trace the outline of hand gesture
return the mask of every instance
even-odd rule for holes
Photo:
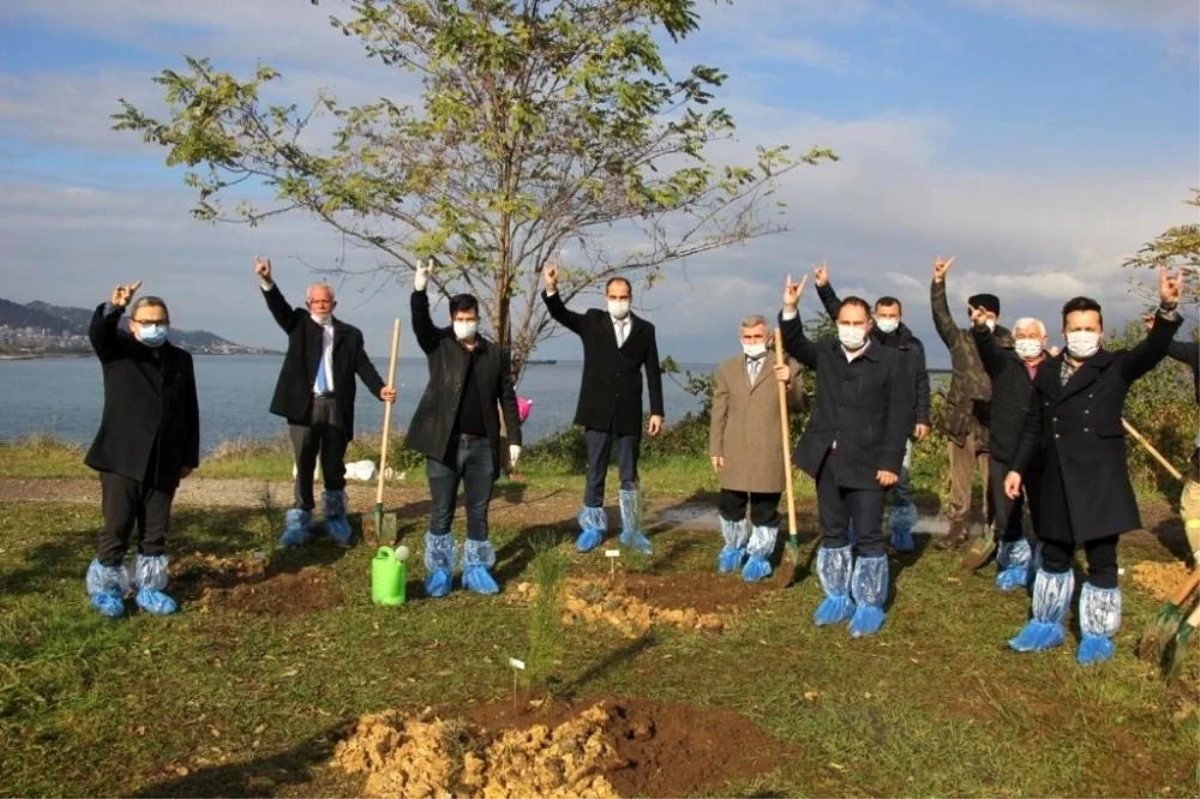
[[[724,467],[724,458],[720,455],[715,455],[710,457],[711,464],[714,472],[718,472]]]
[[[1161,304],[1165,307],[1171,308],[1178,304],[1182,296],[1184,276],[1183,270],[1177,270],[1174,274],[1165,267],[1159,267],[1159,287]]]
[[[1022,482],[1021,474],[1011,471],[1007,473],[1004,482],[1004,488],[1006,496],[1011,500],[1017,499],[1021,494]]]
[[[896,484],[899,478],[897,474],[886,470],[879,470],[876,475],[876,479],[880,486],[884,488],[890,487]]]
[[[391,386],[385,386],[380,392],[380,398],[387,403],[395,403],[397,396],[397,392],[395,388]]]
[[[934,282],[942,282],[953,263],[956,256],[952,256],[948,259],[943,260],[939,254],[935,259],[933,271]]]
[[[554,262],[549,262],[543,269],[543,276],[546,293],[551,293],[556,292],[558,279],[558,265]]]
[[[119,285],[113,289],[110,301],[114,307],[124,309],[131,300],[142,284],[141,279],[132,284]]]
[[[828,268],[823,260],[820,264],[815,265],[813,270],[814,276],[814,282],[816,286],[821,287],[827,285],[829,280]]]
[[[800,300],[807,282],[807,275],[803,275],[798,283],[793,282],[791,275],[788,274],[783,295],[783,304],[786,309],[793,311],[798,307]]]
[[[648,423],[647,432],[652,436],[657,436],[661,431],[663,427],[663,417],[659,415],[651,415]]]
[[[434,263],[432,257],[423,261],[418,260],[414,276],[414,290],[420,292],[425,290],[432,272]]]
[[[971,324],[978,328],[986,327],[987,311],[981,307],[977,307],[969,305],[968,306]]]
[[[256,255],[254,269],[255,273],[262,283],[269,285],[273,283],[272,270],[270,259],[263,259]]]

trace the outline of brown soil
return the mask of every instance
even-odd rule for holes
[[[677,796],[719,788],[728,779],[750,779],[784,764],[787,748],[732,710],[629,700],[607,700],[599,702],[551,704],[501,701],[438,716],[431,710],[407,718],[397,710],[364,717],[350,727],[335,749],[334,762],[350,773],[366,775],[362,793],[372,797],[412,796],[562,797]]]
[[[330,582],[329,571],[314,567],[306,567],[294,572],[280,571],[264,559],[242,560],[194,553],[178,559],[175,564],[171,590],[178,599],[196,603],[201,613],[206,613],[219,605],[220,610],[268,616],[287,617],[307,614],[338,605],[342,600],[342,594]]]
[[[1133,580],[1136,585],[1146,590],[1159,601],[1163,601],[1178,589],[1189,573],[1189,569],[1183,562],[1177,561],[1162,562],[1148,561],[1133,564],[1131,569]]]

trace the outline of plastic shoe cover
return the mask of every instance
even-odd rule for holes
[[[578,537],[576,543],[578,551],[587,552],[597,547],[602,542],[607,529],[607,517],[603,507],[596,507],[584,506],[579,513],[577,519],[581,529],[581,533]]]
[[[1002,541],[998,547],[996,559],[999,570],[996,579],[996,584],[999,590],[1007,592],[1028,585],[1031,572],[1031,566],[1033,558],[1032,550],[1028,542],[1023,538],[1016,541]]]
[[[1081,591],[1079,613],[1082,638],[1077,654],[1077,662],[1082,665],[1109,660],[1115,652],[1115,645],[1111,639],[1120,628],[1122,598],[1120,588],[1105,589],[1097,588],[1089,583],[1085,583]]]
[[[125,613],[124,598],[129,586],[128,574],[124,566],[105,566],[96,559],[92,559],[85,577],[85,585],[91,604],[103,615],[109,618],[120,618]]]
[[[635,530],[630,532],[622,532],[619,537],[621,544],[634,550],[646,555],[652,554],[653,549],[651,543],[644,533]]]
[[[819,579],[826,596],[814,613],[814,621],[817,626],[839,623],[850,618],[855,610],[854,602],[849,596],[852,561],[852,547],[848,545],[840,548],[820,548],[818,552],[816,568]]]
[[[742,561],[746,554],[745,548],[749,535],[747,520],[731,521],[719,516],[720,520],[722,536],[725,543],[717,558],[718,572],[725,573],[735,571],[742,565]]]
[[[622,532],[619,537],[621,543],[625,546],[647,555],[652,553],[652,546],[645,534],[639,528],[639,509],[638,504],[639,494],[638,490],[621,489],[619,493],[619,501],[622,520]]]
[[[348,547],[352,542],[353,532],[346,516],[347,510],[347,496],[345,491],[325,491],[323,495],[324,505],[325,529],[330,538],[339,546]]]
[[[915,550],[915,541],[912,534],[911,529],[893,528],[891,534],[890,541],[893,548],[898,552],[911,552]]]
[[[1061,645],[1065,639],[1064,623],[1074,585],[1074,576],[1071,570],[1061,573],[1051,573],[1039,568],[1033,584],[1032,618],[1018,634],[1007,643],[1011,649],[1022,652],[1046,650]]]
[[[424,583],[425,594],[430,597],[444,597],[450,593],[452,586],[452,573],[456,557],[457,548],[451,533],[439,534],[427,532],[425,540],[424,565],[428,573]]]
[[[888,560],[886,556],[859,557],[855,563],[851,580],[851,591],[856,607],[850,623],[850,631],[853,638],[877,633],[887,617],[882,607],[887,599],[889,580]]]
[[[891,534],[891,544],[898,552],[909,552],[915,550],[915,544],[912,533],[919,518],[916,506],[912,502],[908,501],[890,507],[888,513],[888,523]]]
[[[749,558],[742,571],[743,581],[754,582],[767,578],[773,572],[768,559],[774,550],[778,531],[777,527],[754,526],[747,547]]]
[[[159,615],[168,615],[176,612],[178,608],[176,601],[164,592],[169,578],[167,555],[147,556],[138,555],[136,559],[134,584],[138,587],[135,599],[139,608],[148,613]]]
[[[309,539],[312,522],[312,512],[297,508],[292,508],[285,513],[285,528],[279,541],[280,546],[293,547],[304,544]]]
[[[463,557],[463,586],[468,590],[483,594],[499,594],[499,587],[489,570],[494,566],[496,559],[495,550],[490,541],[467,539],[464,546]]]

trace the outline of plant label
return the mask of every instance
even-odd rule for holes
[[[521,660],[514,658],[509,658],[509,665],[515,669],[525,670],[526,664]]]
[[[614,549],[606,549],[605,552],[605,557],[610,558],[616,558],[620,556],[620,550]]]

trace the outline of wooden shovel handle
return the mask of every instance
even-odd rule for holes
[[[383,503],[384,476],[387,460],[391,415],[394,403],[388,401],[385,405],[380,460],[378,471],[376,503]],[[395,375],[399,349],[400,327],[400,319],[396,318],[394,322],[391,343],[387,385],[395,389]]]
[[[1150,453],[1176,480],[1183,481],[1183,476],[1140,432],[1129,423],[1126,419],[1122,418],[1122,424],[1126,432],[1130,435]]]
[[[1182,605],[1190,594],[1200,585],[1200,568],[1193,570],[1174,593],[1169,598],[1170,603],[1176,606]]]
[[[797,536],[797,526],[795,500],[791,469],[790,438],[788,405],[787,400],[787,388],[783,382],[777,381],[780,411],[784,476],[787,500],[789,531],[789,536],[793,537]],[[785,363],[783,350],[782,335],[780,328],[776,327],[774,333],[774,348],[776,365],[781,365]]]

